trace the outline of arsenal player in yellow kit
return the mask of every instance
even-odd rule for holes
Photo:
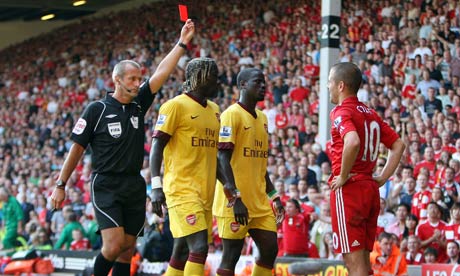
[[[264,276],[272,275],[271,271],[278,251],[277,242],[276,223],[281,222],[284,216],[284,210],[279,197],[267,174],[268,142],[267,118],[264,113],[256,109],[257,102],[264,99],[265,91],[265,77],[260,69],[251,68],[242,70],[238,75],[237,82],[240,93],[239,101],[228,108],[221,116],[221,128],[219,134],[219,150],[218,154],[219,164],[222,170],[224,185],[217,184],[213,208],[213,213],[217,218],[219,234],[223,240],[223,255],[217,274],[222,276],[229,275],[234,275],[234,270],[243,246],[245,237],[248,232],[254,240],[260,252],[260,256],[256,261],[252,275]],[[276,220],[269,200],[274,201],[277,216]]]
[[[162,217],[162,206],[166,202],[170,219],[170,228],[174,238],[173,252],[165,275],[204,275],[204,267],[208,250],[208,240],[212,225],[212,204],[216,183],[217,149],[219,126],[219,106],[206,98],[215,97],[217,92],[217,79],[218,69],[214,60],[207,58],[197,58],[189,62],[186,69],[186,81],[185,86],[187,93],[178,96],[170,100],[161,106],[153,135],[152,148],[150,155],[150,164],[152,179],[152,189],[151,198],[154,212]],[[162,185],[160,178],[161,164],[164,159],[164,176]]]

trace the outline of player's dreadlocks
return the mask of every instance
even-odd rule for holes
[[[212,72],[217,74],[218,69],[215,60],[210,58],[195,58],[190,61],[187,66],[185,75],[186,77],[186,81],[184,84],[184,89],[187,91],[195,91],[199,87],[206,82]]]

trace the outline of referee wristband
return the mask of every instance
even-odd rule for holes
[[[178,44],[178,46],[184,49],[185,50],[187,50],[187,45],[179,41]]]
[[[276,189],[273,190],[267,194],[270,200],[272,201],[277,198],[280,197]]]
[[[160,176],[156,176],[151,178],[151,188],[153,189],[162,188],[162,185]]]

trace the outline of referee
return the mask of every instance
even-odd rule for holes
[[[65,185],[83,154],[87,146],[91,145],[92,153],[91,157],[93,173],[91,187],[92,201],[103,242],[102,248],[94,263],[94,276],[107,275],[113,266],[112,275],[130,275],[130,262],[135,248],[137,236],[142,235],[145,216],[146,184],[140,173],[143,161],[145,132],[144,123],[144,116],[151,105],[155,94],[174,69],[180,57],[184,54],[187,44],[192,38],[195,30],[193,22],[189,19],[182,28],[179,42],[162,61],[155,72],[147,82],[141,83],[142,77],[140,65],[131,60],[123,60],[114,67],[112,78],[115,84],[115,91],[109,94],[103,99],[89,104],[74,127],[71,136],[73,144],[62,168],[51,197],[51,203],[54,208],[59,208],[65,198]]]

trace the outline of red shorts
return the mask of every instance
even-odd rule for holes
[[[380,206],[380,201],[379,188],[377,183],[369,178],[362,180],[358,180],[352,177],[346,184],[339,189],[331,192],[330,200],[333,237],[333,244],[334,248],[337,253],[348,253],[359,250],[364,249],[372,251],[376,233],[377,222]]]

